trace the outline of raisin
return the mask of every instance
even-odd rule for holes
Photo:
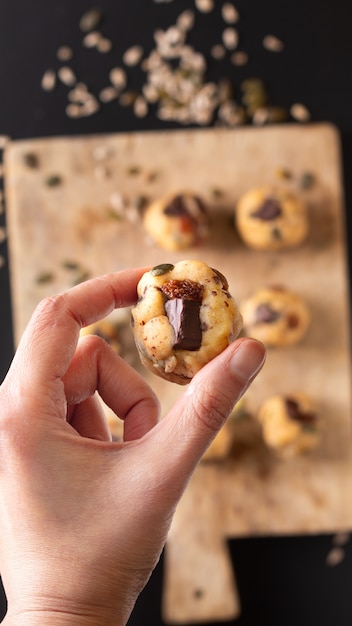
[[[162,292],[170,299],[175,298],[179,298],[185,300],[191,300],[201,302],[203,294],[203,286],[196,282],[188,279],[182,280],[171,279],[163,284],[161,288]]]

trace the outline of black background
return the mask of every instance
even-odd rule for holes
[[[63,44],[71,46],[75,55],[72,64],[81,79],[97,92],[107,84],[108,70],[119,63],[125,49],[138,42],[148,50],[153,47],[153,30],[170,26],[184,8],[194,8],[193,1],[179,0],[158,4],[150,0],[129,0],[125,2],[102,0],[98,4],[104,10],[103,33],[113,41],[113,50],[105,55],[83,48],[78,24],[80,16],[91,4],[85,0],[0,0],[0,133],[13,139],[66,134],[84,134],[166,128],[177,128],[177,124],[160,122],[153,111],[147,118],[137,119],[130,109],[120,107],[114,102],[104,105],[99,113],[89,118],[71,120],[65,114],[67,89],[62,86],[49,94],[42,90],[40,83],[43,72],[49,67],[57,68],[56,51]],[[257,76],[265,81],[273,103],[288,108],[294,102],[303,102],[311,112],[313,122],[328,121],[336,125],[341,136],[348,233],[351,225],[352,172],[352,52],[349,3],[345,0],[300,0],[288,3],[277,0],[238,0],[236,4],[241,16],[238,26],[242,46],[249,54],[249,65],[236,69],[228,62],[215,62],[209,57],[209,80],[227,76],[237,88],[244,77]],[[348,626],[352,623],[352,550],[350,541],[345,547],[345,559],[335,567],[326,566],[326,557],[332,546],[332,536],[267,537],[230,540],[230,546],[242,604],[242,616],[231,624],[239,626]],[[129,626],[140,626],[146,623],[158,626],[163,624],[160,614],[163,560],[162,558],[147,587],[139,599],[129,622]],[[13,352],[8,262],[0,271],[0,327],[1,331],[0,378],[5,377]],[[188,42],[205,54],[219,41],[223,23],[220,17],[221,2],[216,1],[216,10],[209,14],[196,13],[196,23]],[[285,49],[280,55],[264,50],[261,43],[263,36],[273,32],[285,42]],[[141,85],[142,77],[140,69],[130,69],[130,87]],[[6,242],[0,244],[0,254],[7,260]],[[4,614],[6,603],[3,597],[0,609]],[[5,225],[5,216],[0,214],[0,226]]]

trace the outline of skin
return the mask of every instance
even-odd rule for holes
[[[237,401],[260,369],[264,360],[264,348],[259,342],[249,339],[239,339],[198,373],[165,418],[159,421],[159,402],[147,383],[99,337],[90,336],[79,339],[80,329],[104,317],[117,307],[131,306],[137,299],[136,285],[146,268],[128,270],[88,281],[63,293],[43,300],[36,309],[23,336],[7,376],[0,389],[0,569],[8,602],[8,612],[3,622],[7,626],[41,625],[121,626],[126,624],[136,600],[159,559],[176,506],[196,465]],[[105,416],[96,397],[95,391],[124,421],[124,442],[112,442]]]

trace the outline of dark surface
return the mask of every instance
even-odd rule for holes
[[[195,7],[192,1],[176,0],[167,4],[156,4],[149,0],[130,0],[125,3],[106,0],[99,2],[105,14],[102,30],[114,43],[113,50],[104,56],[82,48],[78,22],[82,12],[92,5],[83,0],[0,0],[0,133],[15,138],[167,128],[176,128],[176,124],[159,122],[153,112],[145,119],[137,119],[130,109],[119,107],[116,102],[104,105],[99,113],[89,118],[70,120],[65,114],[66,88],[60,87],[48,95],[41,89],[40,80],[45,69],[58,66],[56,51],[61,44],[71,45],[75,53],[73,65],[79,75],[92,89],[99,90],[107,84],[108,69],[119,63],[125,48],[141,42],[147,50],[153,47],[153,29],[168,27],[185,7]],[[300,0],[291,4],[275,0],[239,0],[236,4],[242,16],[238,26],[243,47],[250,53],[250,62],[245,68],[235,68],[227,62],[209,61],[209,78],[230,77],[236,89],[244,77],[258,76],[265,81],[274,103],[288,108],[293,102],[303,102],[311,112],[313,121],[330,121],[340,129],[343,155],[347,227],[351,224],[352,172],[352,51],[348,2],[342,0]],[[348,626],[352,623],[352,596],[351,592],[352,550],[350,541],[345,547],[345,559],[335,567],[326,566],[326,557],[332,546],[332,536],[312,537],[253,538],[231,541],[230,546],[243,608],[241,617],[234,623],[238,626]],[[160,616],[162,571],[162,559],[130,617],[130,626],[163,624]],[[8,263],[0,271],[0,326],[1,330],[0,377],[5,375],[13,353]],[[205,54],[209,51],[210,45],[219,41],[222,25],[219,8],[222,3],[217,1],[217,10],[207,15],[197,13],[196,25],[191,34],[190,43]],[[262,49],[261,40],[267,33],[274,33],[285,42],[285,50],[278,55]],[[140,86],[142,78],[140,69],[129,70],[130,86]],[[7,256],[6,243],[0,243],[0,255]],[[4,225],[5,217],[0,212],[0,227]]]

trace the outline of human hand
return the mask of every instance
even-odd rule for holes
[[[9,372],[0,390],[0,569],[8,601],[7,626],[55,624],[120,626],[126,623],[138,595],[146,583],[160,556],[176,505],[194,468],[237,401],[260,369],[264,359],[264,347],[252,339],[238,339],[197,374],[168,414],[159,422],[159,402],[146,382],[98,336],[79,337],[80,329],[109,314],[114,308],[132,305],[136,299],[136,285],[144,270],[138,269],[112,274],[88,281],[66,292],[42,301],[37,308],[23,336]],[[97,390],[104,401],[124,422],[124,442],[112,442],[104,413],[95,394]]]

